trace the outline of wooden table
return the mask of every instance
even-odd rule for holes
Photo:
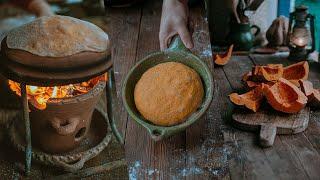
[[[309,128],[304,133],[291,136],[277,136],[273,147],[265,149],[260,148],[257,144],[257,135],[235,129],[230,122],[233,106],[229,101],[227,96],[234,91],[241,91],[244,87],[241,81],[241,75],[250,70],[252,66],[257,64],[276,63],[290,64],[285,57],[280,55],[262,55],[234,56],[229,64],[223,67],[214,67],[212,60],[211,46],[209,42],[209,36],[208,27],[203,7],[191,8],[191,19],[194,31],[193,36],[195,47],[192,51],[206,62],[212,71],[214,78],[214,96],[211,106],[204,117],[185,131],[160,142],[154,142],[150,137],[145,129],[137,124],[129,117],[122,105],[120,94],[121,84],[130,68],[140,59],[151,52],[159,50],[158,36],[161,12],[161,1],[149,1],[142,6],[137,7],[107,10],[107,30],[112,38],[113,46],[112,52],[115,69],[118,96],[119,100],[116,114],[120,128],[125,137],[125,146],[130,178],[147,179],[211,179],[215,178],[234,179],[320,179],[320,111],[312,110],[310,117]],[[320,87],[319,78],[320,65],[312,63],[310,78],[316,87]]]

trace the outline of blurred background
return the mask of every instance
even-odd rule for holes
[[[224,1],[218,0],[206,0],[207,9],[212,41],[213,44],[218,46],[227,44],[228,35],[231,28],[230,23],[232,23],[234,16],[231,8],[235,7],[240,19],[245,21],[253,25],[257,25],[261,31],[257,37],[255,37],[255,45],[262,46],[267,45],[266,33],[272,23],[277,17],[282,16],[289,18],[289,14],[294,11],[296,6],[303,5],[308,6],[310,14],[314,15],[316,24],[315,28],[316,42],[316,48],[319,52],[320,48],[319,32],[320,30],[320,0],[228,0]],[[106,12],[104,6],[104,0],[48,0],[51,6],[51,8],[56,14],[67,15],[87,20],[96,24],[105,30],[106,26],[102,25],[106,22],[102,18]],[[27,12],[12,5],[9,4],[10,0],[0,0],[0,37],[4,32],[13,27],[18,26],[31,20],[35,17]],[[118,7],[130,5],[138,2],[142,2],[144,0],[105,0],[105,4],[108,6]],[[191,6],[202,0],[188,0]]]

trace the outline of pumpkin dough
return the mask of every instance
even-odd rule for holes
[[[145,119],[157,125],[166,126],[172,126],[184,122],[189,115],[190,115],[201,105],[204,93],[203,86],[200,77],[196,71],[180,63],[172,62],[159,64],[147,70],[135,86],[134,94],[134,98],[137,109]]]
[[[26,51],[39,56],[54,57],[63,57],[86,51],[97,52],[104,52],[109,46],[110,41],[108,36],[102,29],[91,23],[71,17],[55,15],[53,16],[44,16],[10,31],[7,35],[6,43],[9,49],[17,49]]]

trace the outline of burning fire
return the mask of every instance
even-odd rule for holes
[[[49,99],[53,99],[66,98],[75,96],[87,93],[88,92],[100,81],[107,81],[107,72],[106,74],[93,78],[88,81],[80,83],[67,85],[63,86],[45,87],[41,87],[37,86],[27,85],[26,89],[29,103],[31,104],[38,109],[43,110],[46,108],[46,105]],[[16,93],[17,95],[21,96],[21,93],[20,84],[11,80],[8,81],[8,82],[10,89]]]

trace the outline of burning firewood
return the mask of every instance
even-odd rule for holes
[[[63,86],[45,87],[41,87],[37,86],[27,85],[27,92],[29,103],[31,104],[38,109],[42,110],[46,108],[46,103],[51,99],[58,99],[71,97],[87,93],[88,92],[97,84],[101,81],[107,82],[107,72],[106,74],[96,77],[93,78],[88,81],[75,84],[72,84]],[[21,93],[20,84],[11,80],[8,81],[8,82],[10,89],[14,92],[19,96],[21,96]]]

